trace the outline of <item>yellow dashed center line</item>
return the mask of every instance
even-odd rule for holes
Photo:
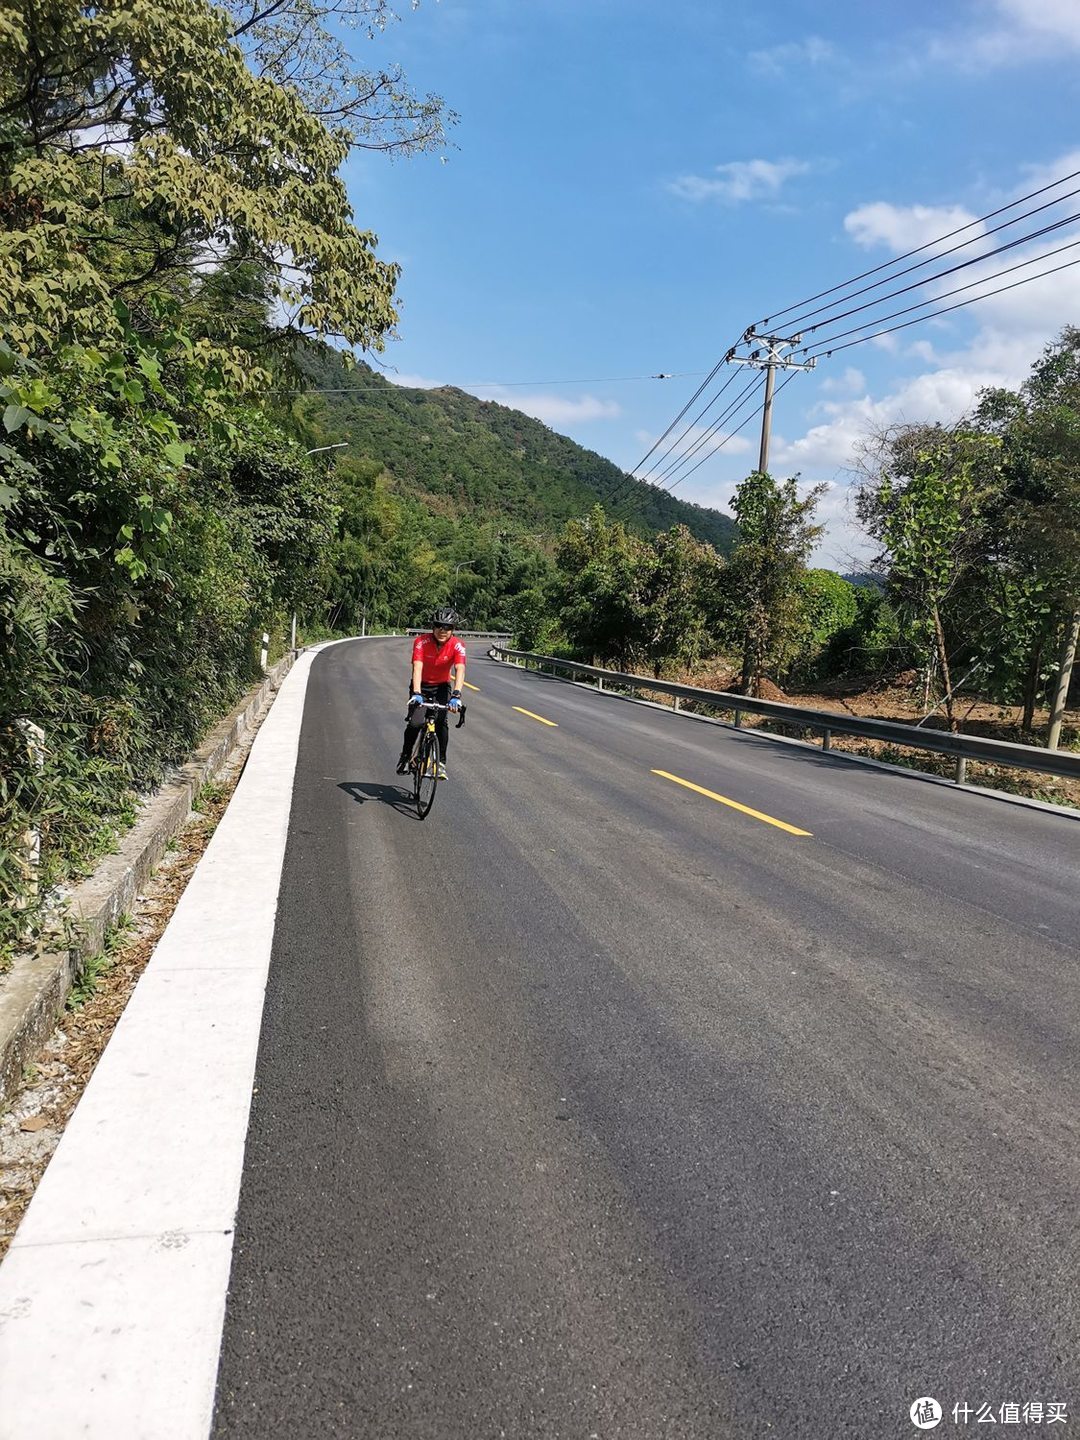
[[[795,827],[695,784],[663,770],[654,769],[652,773],[667,779],[677,784],[765,823],[769,824],[796,836],[811,836],[812,832]]]
[[[522,707],[512,706],[514,710],[552,728],[558,728],[557,722],[553,722],[542,717]]]
[[[464,687],[474,691],[479,691],[479,687],[469,682],[464,682],[463,680]]]

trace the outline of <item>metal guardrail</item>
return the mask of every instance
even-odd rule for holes
[[[965,784],[967,763],[971,760],[1006,765],[1061,777],[1080,778],[1080,753],[959,734],[883,720],[849,716],[842,713],[802,707],[600,668],[558,658],[493,645],[488,652],[493,657],[577,676],[596,679],[599,688],[634,691],[643,689],[672,697],[675,710],[683,698],[734,713],[734,725],[740,726],[743,713],[757,714],[804,729],[820,730],[823,736],[822,749],[828,752],[832,734],[847,734],[954,757],[956,763],[955,782]]]

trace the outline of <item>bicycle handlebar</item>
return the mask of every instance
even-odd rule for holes
[[[426,711],[449,711],[451,707],[435,702],[430,702],[425,700],[423,704]],[[464,725],[467,707],[463,702],[458,709],[459,718],[455,728],[460,728]]]

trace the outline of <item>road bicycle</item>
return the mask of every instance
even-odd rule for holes
[[[413,795],[419,819],[424,820],[432,808],[438,782],[439,749],[436,728],[436,719],[439,711],[449,711],[449,706],[431,702],[424,702],[425,722],[414,744],[410,766],[413,776]],[[459,716],[455,729],[460,729],[465,723],[466,707],[463,703],[457,712]]]

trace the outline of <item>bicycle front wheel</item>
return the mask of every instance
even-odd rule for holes
[[[431,809],[434,799],[438,781],[438,758],[439,754],[437,737],[432,733],[425,732],[422,736],[416,750],[414,793],[419,819],[424,820]]]

